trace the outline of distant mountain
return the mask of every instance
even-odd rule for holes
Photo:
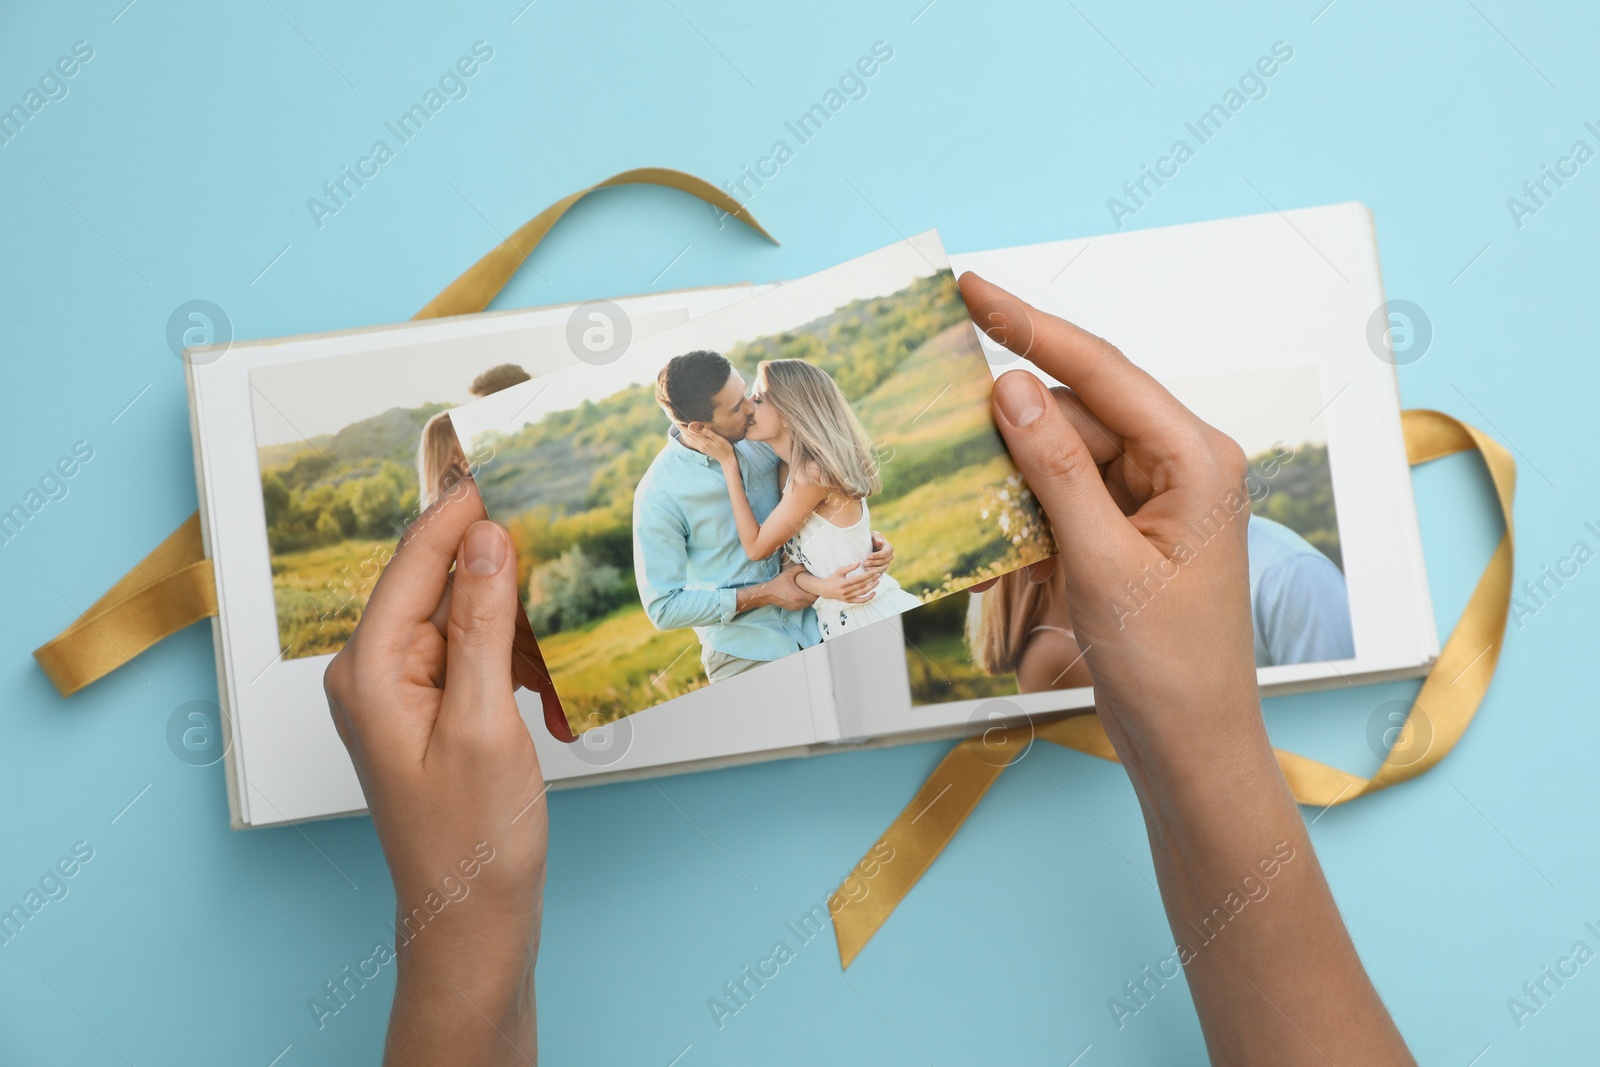
[[[263,475],[275,472],[289,489],[304,489],[328,482],[371,475],[387,460],[409,467],[413,466],[423,424],[436,413],[447,409],[450,405],[432,403],[413,408],[394,408],[346,426],[334,434],[324,434],[302,441],[263,446],[257,451]]]
[[[334,434],[322,434],[309,439],[262,446],[258,447],[258,459],[261,470],[267,472],[290,465],[300,452],[307,450],[324,450],[331,445]]]

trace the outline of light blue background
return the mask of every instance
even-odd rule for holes
[[[386,933],[392,890],[368,819],[240,834],[228,831],[222,771],[175,760],[164,738],[173,708],[216,693],[209,627],[194,626],[70,701],[61,701],[28,656],[195,508],[183,370],[164,342],[166,318],[185,299],[215,300],[247,339],[403,320],[509,230],[557,196],[632,165],[673,165],[718,181],[737,176],[879,39],[895,57],[750,203],[784,245],[776,250],[675,193],[625,190],[574,211],[496,306],[511,307],[669,287],[798,276],[934,225],[956,251],[1102,233],[1114,228],[1104,202],[1279,39],[1295,58],[1129,225],[1150,226],[1360,199],[1375,211],[1388,293],[1424,307],[1436,333],[1425,359],[1400,371],[1404,403],[1446,409],[1500,436],[1520,458],[1518,573],[1534,576],[1600,523],[1594,438],[1597,163],[1589,164],[1519,230],[1505,201],[1600,119],[1592,50],[1600,24],[1593,7],[1464,0],[1217,5],[985,4],[956,0],[771,5],[693,0],[433,4],[102,0],[80,5],[10,5],[0,20],[0,104],[8,105],[78,39],[96,56],[1,153],[0,347],[6,405],[0,500],[7,507],[80,438],[94,458],[0,555],[3,586],[0,903],[9,905],[80,838],[97,855],[0,955],[0,1062],[338,1065],[378,1058],[393,969],[318,1031],[307,1000]],[[705,1003],[828,892],[913,794],[946,746],[921,745],[555,794],[546,931],[538,975],[542,1048],[549,1063],[1069,1063],[1201,1062],[1204,1050],[1186,989],[1173,983],[1119,1032],[1105,1002],[1171,946],[1132,793],[1120,768],[1043,744],[1007,774],[846,977],[829,938],[812,943],[719,1032]],[[1425,779],[1318,817],[1312,835],[1364,960],[1420,1060],[1444,1064],[1558,1063],[1592,1058],[1600,963],[1585,968],[1519,1031],[1505,1003],[1600,920],[1594,661],[1600,563],[1591,563],[1509,638],[1494,689],[1460,748]],[[1460,457],[1417,472],[1418,504],[1442,633],[1454,622],[1497,538],[1480,464]],[[480,38],[496,52],[469,87],[320,230],[304,204]],[[1269,702],[1276,742],[1369,773],[1368,718],[1413,682]]]

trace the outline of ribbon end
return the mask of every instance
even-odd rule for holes
[[[53,655],[52,642],[33,650],[32,656],[45,675],[63,698],[70,696],[94,679],[84,678],[75,674],[70,665],[61,663],[59,657]]]
[[[875,932],[875,928],[870,928],[864,931],[857,928],[858,924],[844,920],[847,914],[847,909],[843,908],[839,896],[836,892],[830,899],[829,906],[833,916],[833,926],[840,959],[841,971],[845,971],[857,957]]]

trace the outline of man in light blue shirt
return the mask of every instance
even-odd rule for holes
[[[1347,589],[1343,573],[1327,556],[1285,525],[1252,514],[1247,525],[1249,580],[1252,591],[1255,663],[1257,667],[1350,659],[1355,655]]]
[[[721,463],[684,442],[679,427],[698,433],[710,428],[734,443],[746,495],[757,520],[764,522],[780,500],[779,456],[764,443],[743,440],[754,414],[742,377],[722,355],[701,350],[673,358],[658,376],[655,396],[672,422],[666,443],[635,490],[633,516],[635,570],[639,594],[649,619],[661,631],[693,627],[702,645],[702,664],[713,683],[820,642],[812,601],[816,599],[816,581],[800,565],[783,566],[780,552],[761,560],[750,560],[741,544]],[[875,551],[851,591],[854,597],[867,597],[892,559],[892,549],[875,536]]]

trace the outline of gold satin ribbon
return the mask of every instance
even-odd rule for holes
[[[203,549],[199,515],[197,511],[55,638],[34,651],[34,657],[63,696],[67,696],[133,658],[164,637],[218,612],[213,571]]]
[[[1437,411],[1418,409],[1401,412],[1408,462],[1414,466],[1463,451],[1480,452],[1495,486],[1505,531],[1462,614],[1418,694],[1382,765],[1372,777],[1364,778],[1292,752],[1275,750],[1278,762],[1297,803],[1329,808],[1419,776],[1445,758],[1468,727],[1494,675],[1508,618],[1513,576],[1513,502],[1516,478],[1515,462],[1503,446],[1473,427]],[[845,897],[843,884],[829,900],[842,968],[847,968],[956,833],[1007,763],[994,760],[993,749],[1008,746],[1019,752],[1032,736],[1112,762],[1118,758],[1097,716],[1091,712],[1039,725],[990,730],[956,744],[878,841],[893,848],[894,863],[877,863],[870,894],[854,902]],[[1414,723],[1420,719],[1431,729],[1431,741],[1419,758],[1411,756]],[[862,869],[880,846],[876,843],[857,869]]]
[[[55,638],[34,651],[33,655],[62,696],[69,696],[123,664],[169,635],[218,612],[215,576],[202,544],[200,521],[197,511]],[[777,243],[728,193],[693,175],[665,168],[640,168],[626,171],[571,194],[546,208],[469,268],[412,317],[417,320],[481,312],[503,288],[545,236],[574,205],[596,190],[630,184],[651,184],[679,190],[704,201]]]
[[[653,184],[683,191],[719,208],[726,214],[739,219],[760,235],[777,244],[775,239],[727,193],[692,175],[665,168],[639,168],[620,173],[557,201],[527,223],[462,274],[412,318],[424,319],[480,312],[491,302],[548,232],[577,202],[599,189],[629,184]]]

